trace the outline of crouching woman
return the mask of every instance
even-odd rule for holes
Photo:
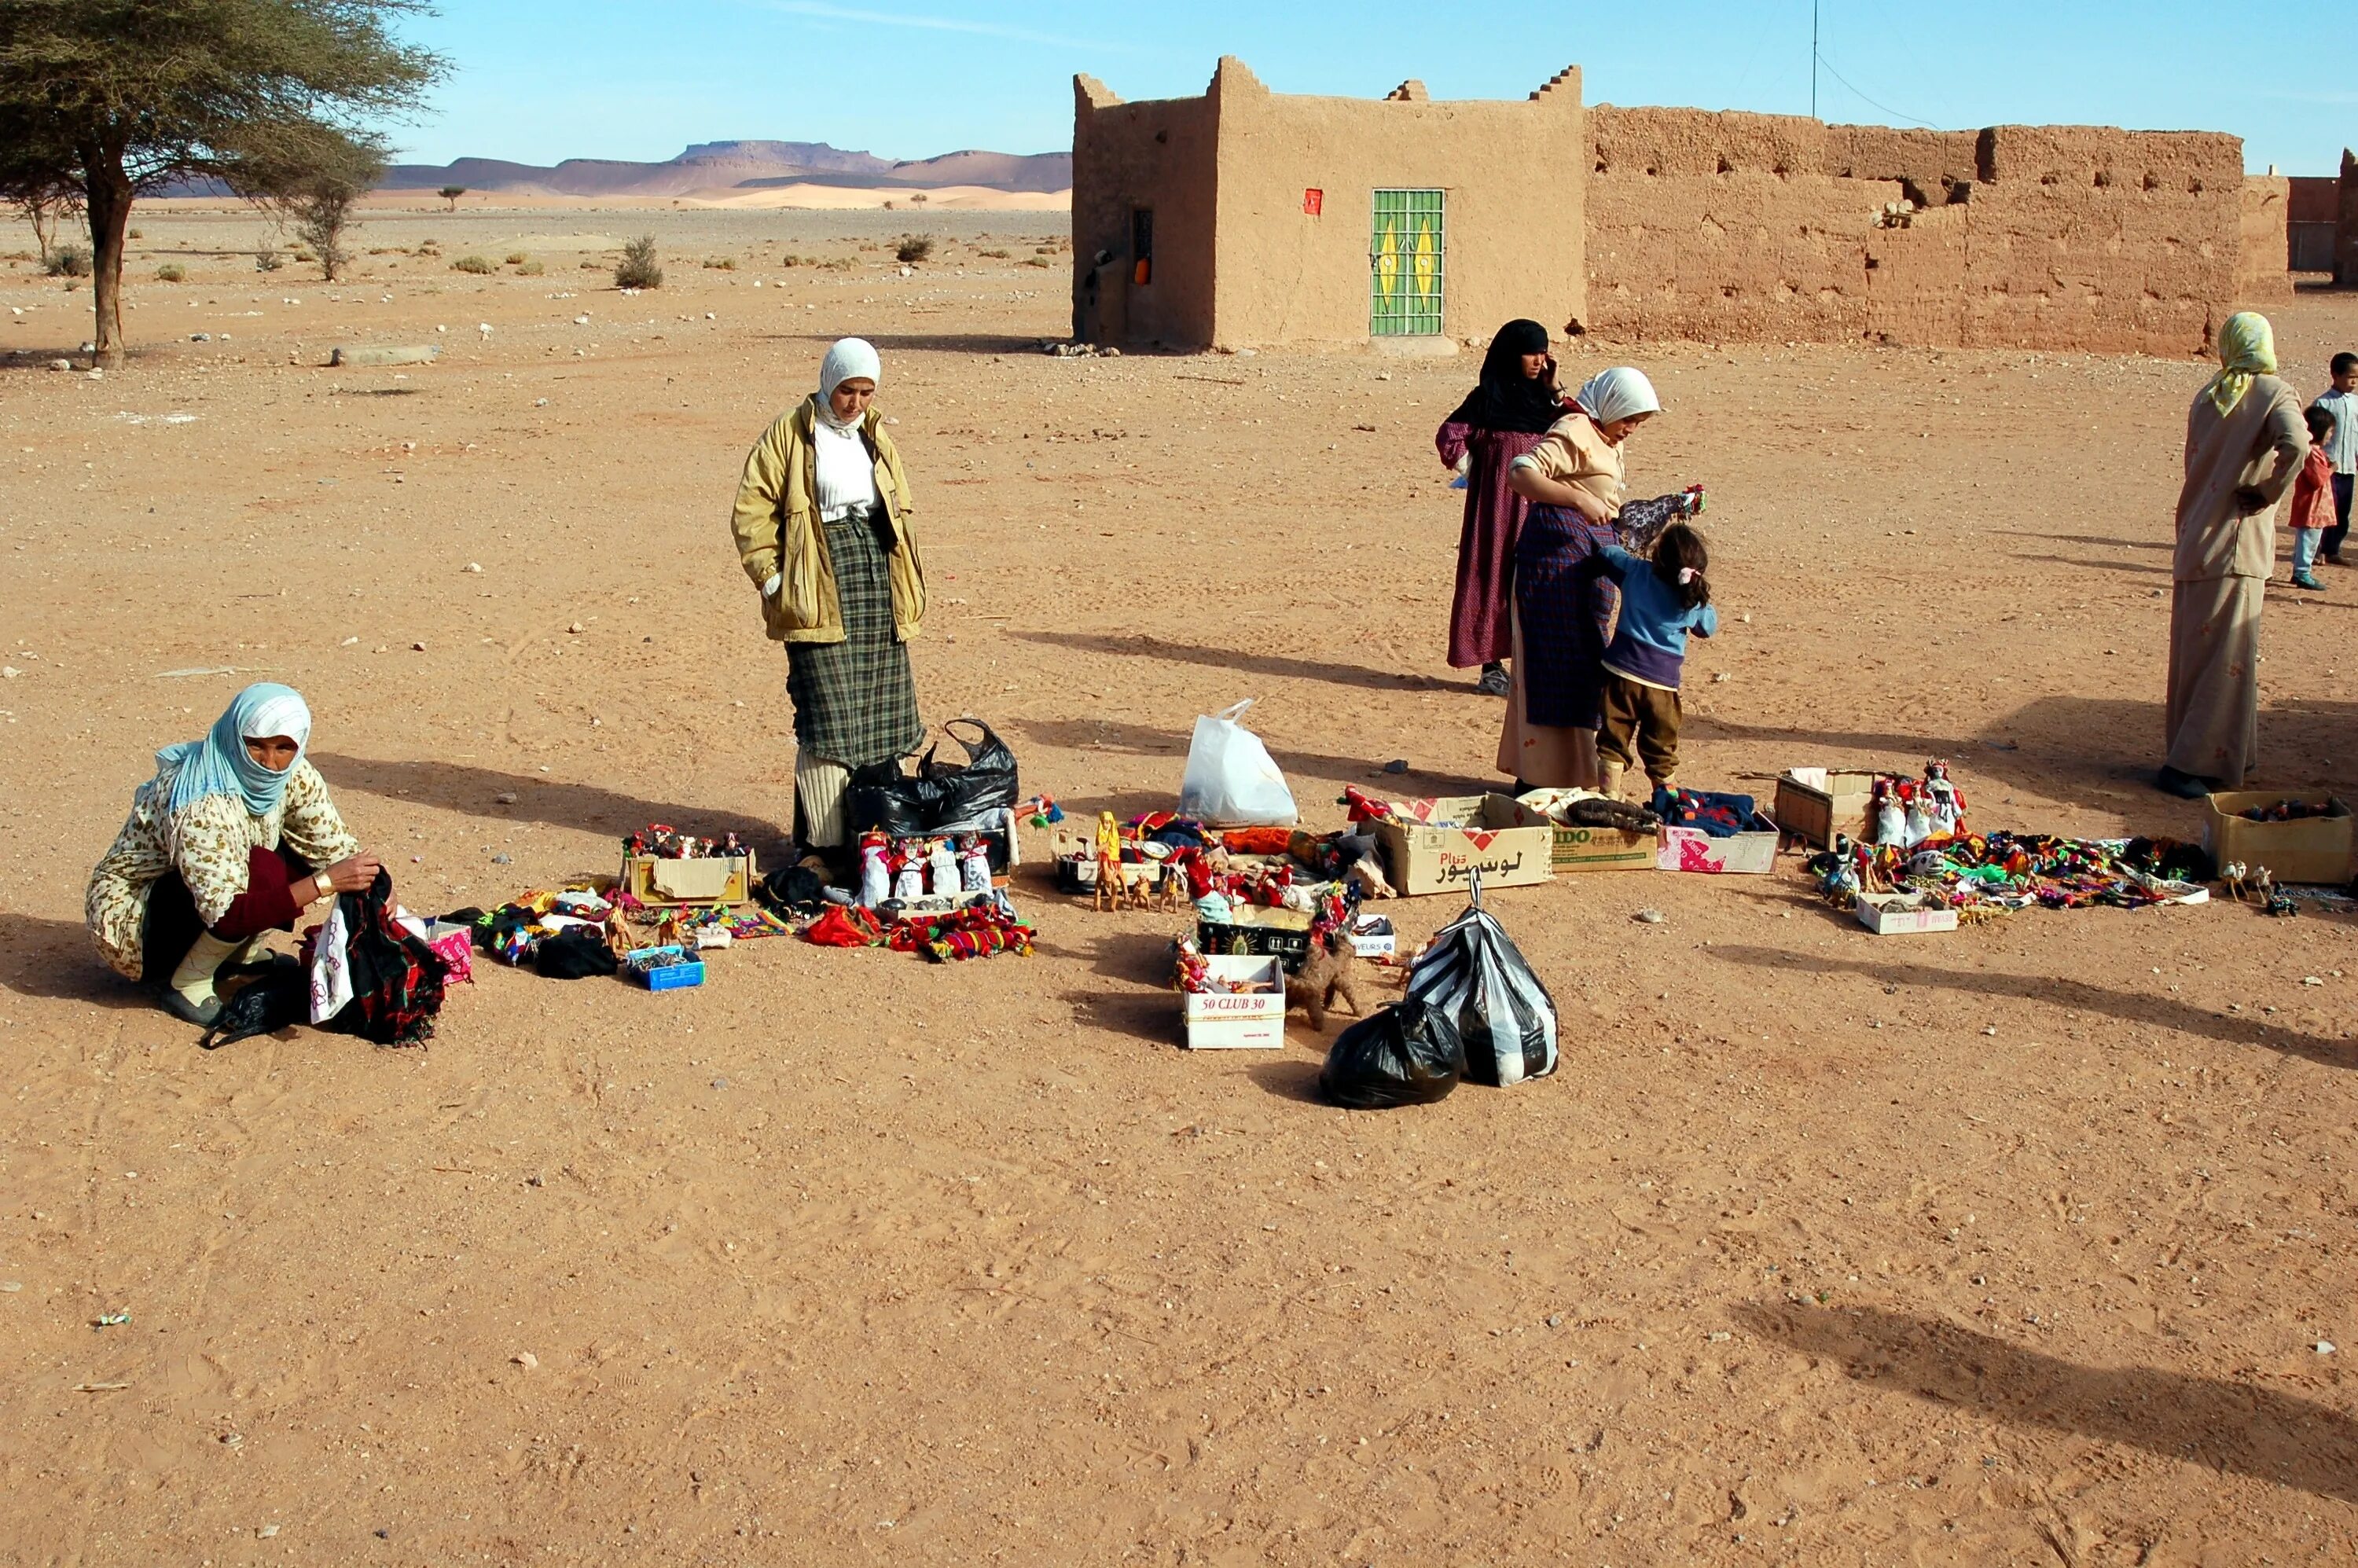
[[[373,885],[381,865],[347,830],[319,774],[304,757],[312,719],[301,696],[285,686],[265,683],[243,690],[203,738],[157,752],[157,773],[135,792],[130,817],[92,873],[86,894],[86,921],[105,960],[123,976],[155,989],[164,1008],[191,1023],[210,1027],[221,1009],[216,981],[267,967],[266,935],[292,929],[309,907],[341,892],[362,892]]]

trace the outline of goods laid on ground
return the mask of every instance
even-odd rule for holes
[[[2210,896],[2201,881],[2211,874],[2209,857],[2197,848],[2164,838],[2096,839],[1999,833],[1924,840],[1912,851],[1897,847],[1855,844],[1845,837],[1808,863],[1823,895],[1838,907],[1854,908],[1863,897],[1900,894],[1922,901],[1916,904],[1885,905],[1898,914],[1911,907],[1954,911],[1962,921],[1988,918],[2027,908],[2074,909],[2103,905],[2127,908],[2203,902]]]

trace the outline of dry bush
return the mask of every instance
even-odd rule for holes
[[[521,265],[530,259],[526,253],[519,252],[514,252],[505,255],[505,265]]]
[[[624,248],[622,259],[613,269],[616,287],[641,289],[660,288],[664,281],[664,273],[657,257],[656,241],[654,235],[648,233],[630,242]]]
[[[905,265],[911,265],[925,262],[932,256],[936,243],[931,237],[911,235],[904,236],[897,243],[894,253],[897,260]]]
[[[90,276],[92,269],[92,254],[88,247],[71,243],[56,246],[50,253],[45,269],[48,276],[78,278]]]
[[[185,281],[186,274],[184,268],[176,263],[168,263],[159,266],[157,270],[156,276],[158,281],[176,284]]]
[[[451,269],[473,275],[488,275],[496,271],[495,265],[484,256],[470,254],[456,259],[450,263]]]
[[[526,260],[517,266],[517,275],[524,276],[538,276],[543,275],[545,271],[544,264],[537,260]]]

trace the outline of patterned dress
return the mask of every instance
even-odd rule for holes
[[[263,816],[251,816],[239,800],[228,795],[207,795],[173,815],[168,806],[177,770],[165,770],[135,792],[132,810],[117,838],[93,871],[86,893],[86,921],[107,964],[127,978],[138,981],[145,972],[143,937],[150,891],[167,874],[177,872],[189,889],[199,915],[209,926],[220,922],[246,888],[251,850],[287,847],[312,865],[326,866],[358,853],[361,847],[341,821],[320,775],[308,761],[296,762],[278,806]]]
[[[1529,504],[1507,485],[1507,473],[1515,458],[1532,450],[1543,438],[1538,433],[1490,430],[1451,420],[1437,430],[1436,447],[1444,463],[1453,466],[1471,452],[1453,599],[1447,663],[1460,669],[1505,660],[1510,654],[1513,582],[1518,538]]]

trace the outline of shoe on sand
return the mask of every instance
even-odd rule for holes
[[[162,991],[160,1000],[165,1010],[186,1022],[202,1028],[211,1028],[219,1016],[222,1004],[217,995],[207,994],[200,1002],[192,1000],[178,990],[168,988]]]
[[[2297,589],[2316,591],[2323,591],[2326,587],[2310,573],[2295,573],[2291,579],[2291,586]]]
[[[2201,799],[2212,791],[2212,781],[2187,773],[2165,764],[2158,772],[2154,780],[2155,787],[2164,793],[2184,799]]]
[[[1491,663],[1484,666],[1476,688],[1481,694],[1502,697],[1508,695],[1510,688],[1509,675],[1502,664]]]

